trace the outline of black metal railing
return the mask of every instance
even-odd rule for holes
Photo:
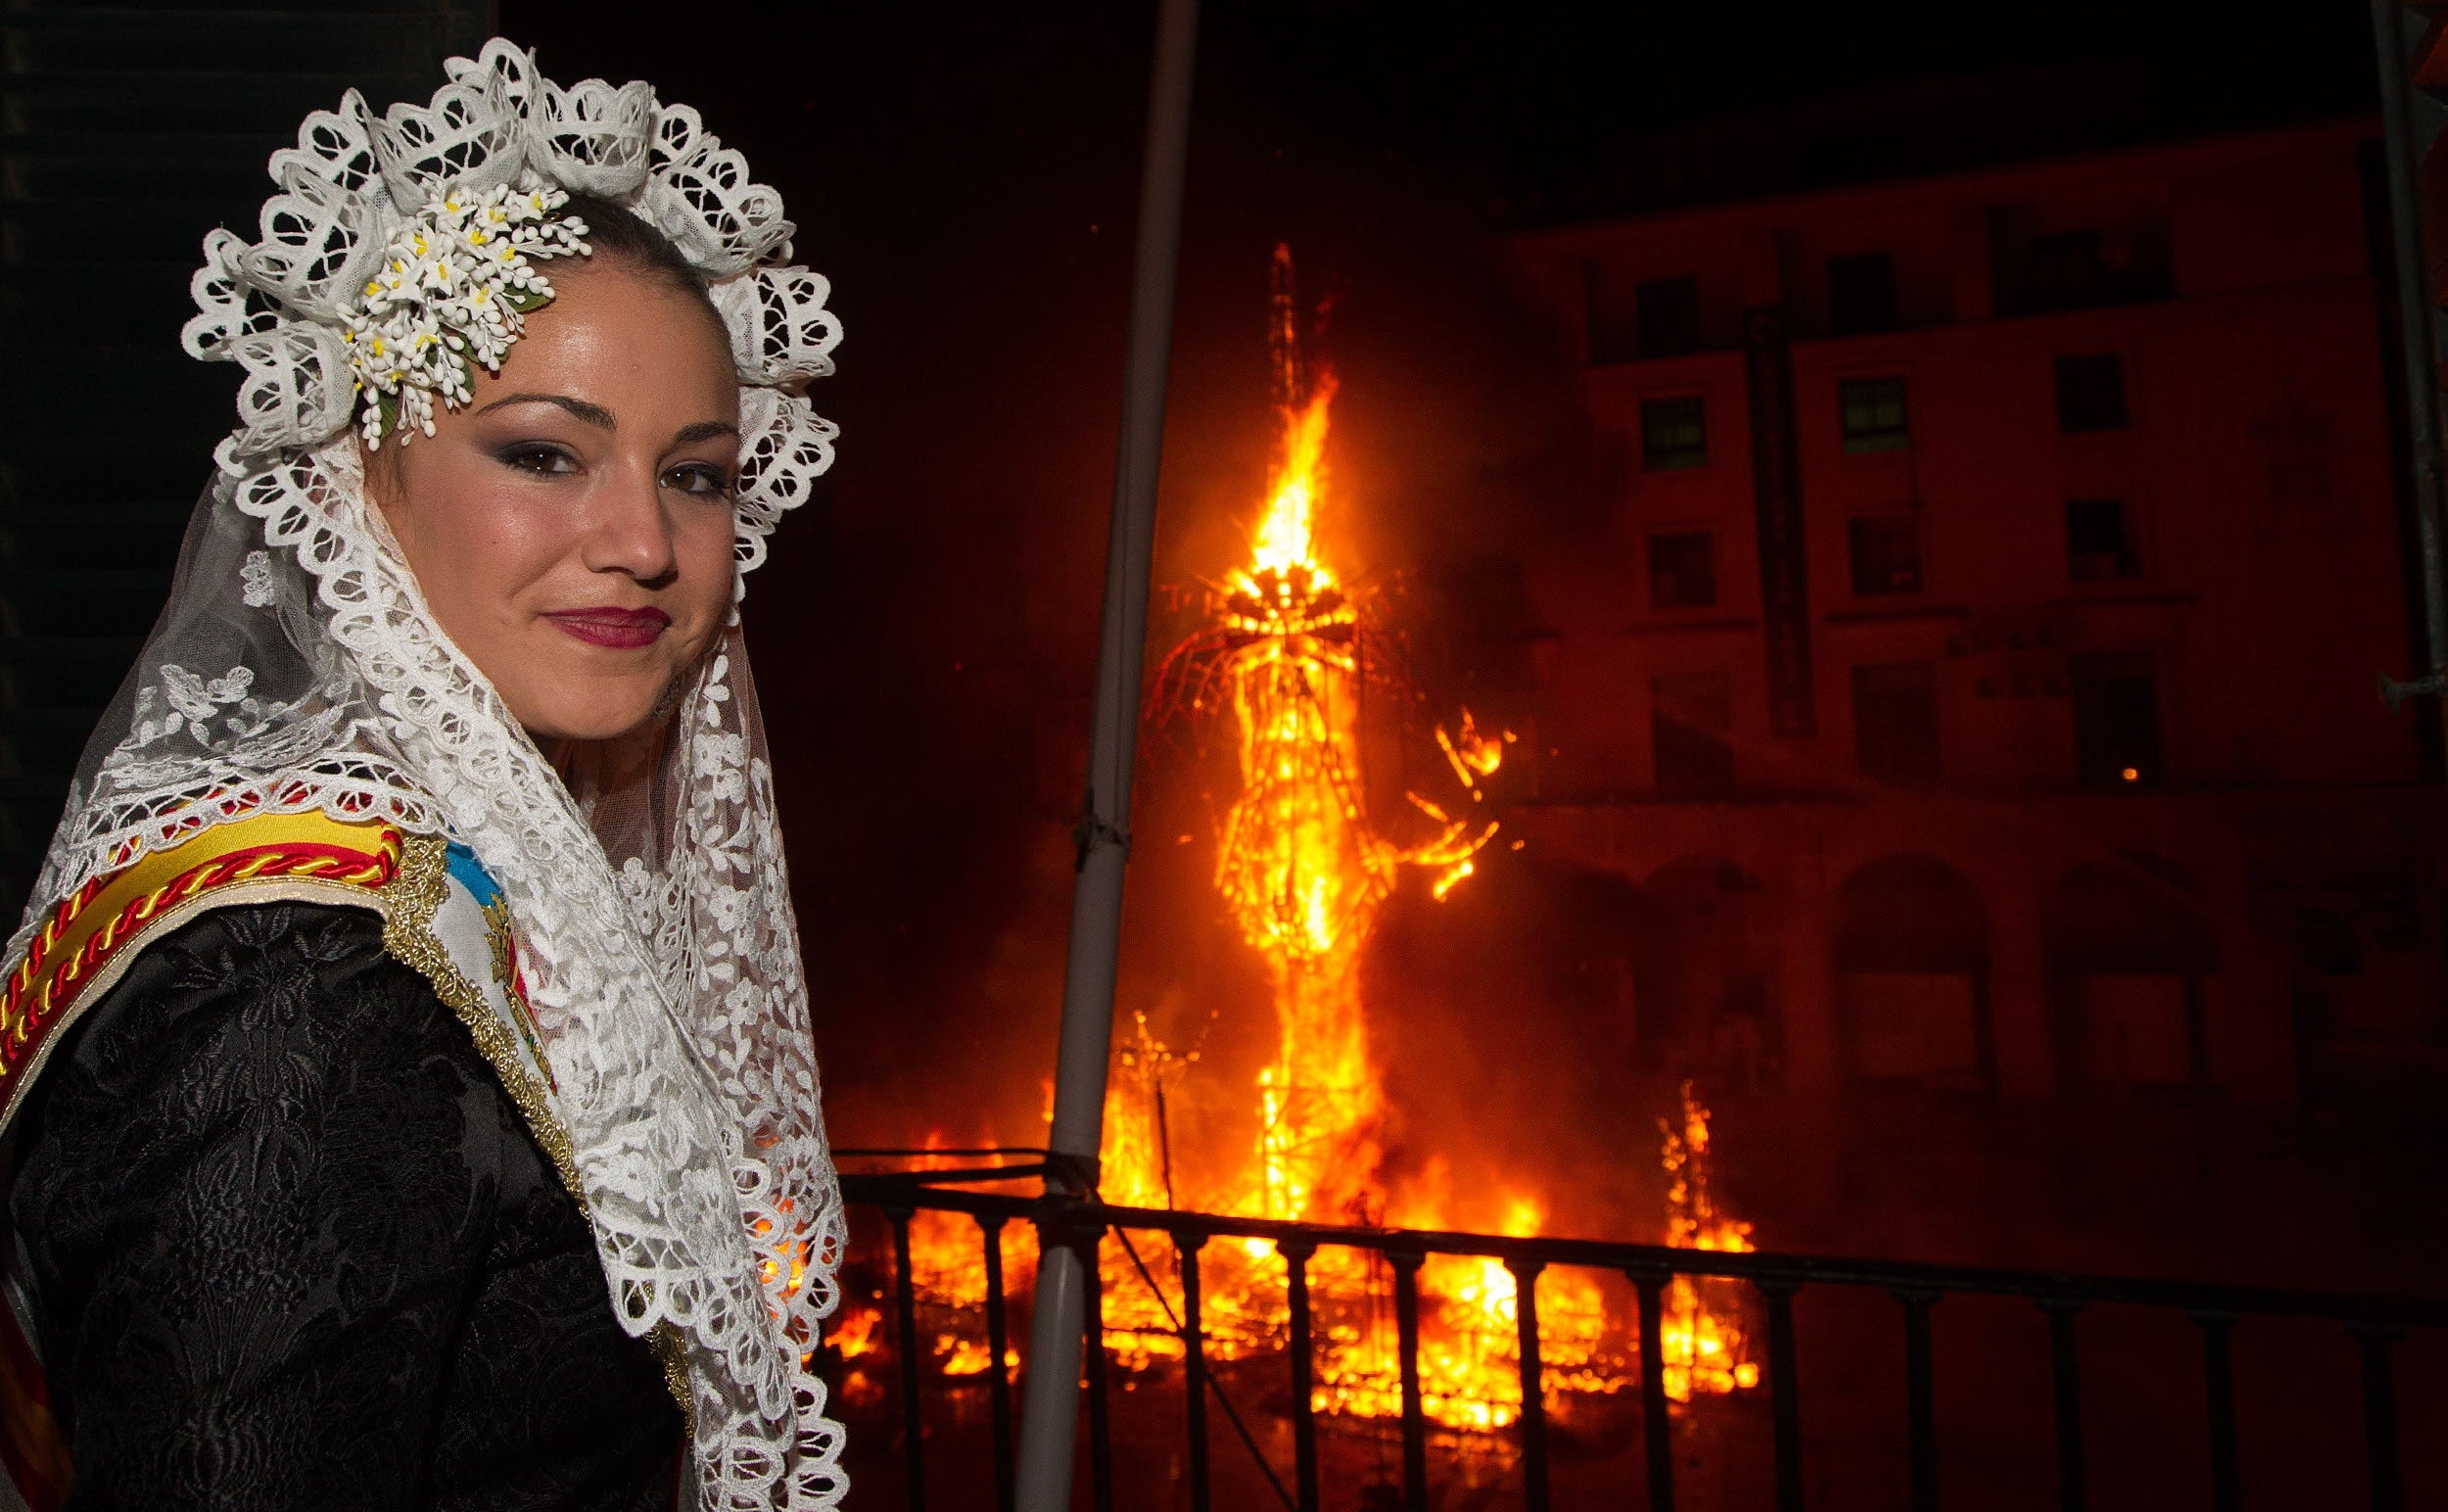
[[[1267,1480],[1294,1512],[1317,1512],[1321,1505],[1308,1263],[1322,1247],[1342,1247],[1381,1255],[1392,1272],[1400,1368],[1401,1498],[1407,1512],[1429,1508],[1428,1420],[1421,1383],[1419,1271],[1430,1254],[1495,1258],[1517,1278],[1521,1409],[1515,1425],[1524,1506],[1535,1512],[1548,1508],[1550,1461],[1535,1281],[1551,1265],[1622,1274],[1637,1296],[1640,1410],[1649,1512],[1672,1512],[1676,1481],[1661,1323],[1668,1291],[1676,1278],[1748,1283],[1764,1311],[1776,1512],[1802,1512],[1806,1494],[1794,1299],[1805,1287],[1883,1292],[1901,1305],[1906,1395],[1904,1448],[1912,1512],[1934,1512],[1940,1503],[1932,1309],[1948,1296],[2019,1299],[2037,1305],[2047,1321],[2058,1508],[2083,1512],[2089,1495],[2077,1315],[2103,1304],[2155,1309],[2189,1319],[2200,1338],[2209,1505],[2217,1512],[2236,1512],[2243,1497],[2232,1335],[2243,1317],[2306,1320],[2340,1327],[2358,1348],[2368,1504],[2375,1512],[2399,1512],[2404,1505],[2394,1349],[2412,1332],[2448,1329],[2448,1300],[2307,1293],[2130,1278],[1907,1263],[1787,1253],[1717,1252],[1593,1241],[1332,1226],[946,1189],[923,1183],[983,1175],[974,1171],[845,1176],[847,1199],[878,1207],[892,1229],[899,1390],[910,1507],[926,1508],[923,1397],[909,1227],[919,1209],[969,1213],[979,1225],[985,1262],[994,1480],[998,1508],[1012,1506],[1012,1440],[1001,1235],[1013,1219],[1034,1223],[1041,1243],[1084,1247],[1091,1320],[1085,1369],[1092,1503],[1099,1512],[1114,1507],[1105,1318],[1095,1249],[1106,1233],[1154,1232],[1171,1238],[1179,1263],[1180,1313],[1163,1304],[1184,1348],[1188,1499],[1195,1512],[1210,1507],[1206,1402],[1214,1384],[1206,1360],[1198,1253],[1212,1239],[1272,1242],[1286,1262],[1294,1475],[1289,1488],[1259,1454]],[[1216,1398],[1253,1456],[1259,1448],[1227,1396]]]

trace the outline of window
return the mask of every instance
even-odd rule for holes
[[[2152,785],[2163,777],[2158,696],[2153,659],[2146,652],[2078,656],[2072,662],[2073,699],[2078,780],[2086,786],[2113,789]]]
[[[1931,785],[1941,777],[1935,668],[1929,663],[1856,666],[1852,676],[1858,768],[1863,777],[1898,785]]]
[[[1703,466],[1707,459],[1704,401],[1699,396],[1646,401],[1641,403],[1643,467],[1649,471],[1683,470]]]
[[[2122,357],[2117,353],[2058,355],[2053,363],[2058,426],[2061,433],[2074,434],[2124,429],[2130,424]]]
[[[1648,539],[1649,581],[1652,608],[1661,609],[1712,607],[1717,601],[1713,536],[1705,531],[1651,535]]]
[[[2076,583],[2111,582],[2141,577],[2142,569],[2128,502],[2118,498],[2070,499],[2065,505],[2066,537],[2069,576]]]
[[[2207,1080],[2207,1047],[2200,1036],[2199,979],[2172,973],[2085,974],[2075,976],[2070,985],[2085,1041],[2085,1069],[2092,1081],[2111,1085],[2187,1085]]]
[[[2033,207],[1993,207],[1987,217],[1992,253],[1993,304],[2001,317],[2093,308],[2169,299],[2175,294],[2170,240],[2165,226],[2154,221],[2112,226],[2041,231]]]
[[[1862,596],[1919,591],[1923,587],[1918,515],[1911,511],[1853,517],[1848,523],[1851,580],[1854,593]]]
[[[1637,348],[1640,357],[1673,356],[1697,352],[1700,347],[1700,309],[1696,277],[1682,277],[1641,281],[1636,288]]]
[[[2100,232],[2095,229],[2079,229],[2035,236],[2029,250],[2031,276],[2039,307],[2046,309],[2077,309],[2099,304],[2111,277]]]
[[[1840,414],[1844,449],[1850,452],[1869,452],[1903,449],[1909,446],[1905,380],[1900,377],[1841,380],[1839,387]]]
[[[1881,251],[1829,258],[1827,264],[1830,332],[1838,336],[1896,330],[1899,324],[1897,288],[1892,255]]]
[[[1657,786],[1660,795],[1692,798],[1718,797],[1731,792],[1733,785],[1732,750],[1727,737],[1731,723],[1730,680],[1722,673],[1658,676],[1651,680],[1652,729]]]
[[[1987,1088],[1993,1079],[1984,1063],[1984,979],[1976,974],[1925,972],[1846,972],[1837,977],[1838,1008],[1847,1025],[1850,1070],[1862,1079],[1947,1088]]]
[[[1967,878],[1926,856],[1891,855],[1858,870],[1838,890],[1834,946],[1837,1026],[1850,1071],[1860,1077],[1926,1086],[1987,1090],[1994,1085],[1995,1059],[1989,1000],[1989,922],[1980,895]]]

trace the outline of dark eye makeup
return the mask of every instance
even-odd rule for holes
[[[559,476],[579,471],[579,460],[569,449],[553,443],[525,441],[498,448],[494,454],[503,465],[541,476]],[[734,489],[730,470],[709,460],[677,464],[664,472],[659,481],[664,486],[698,497],[730,499]]]
[[[729,470],[709,461],[678,464],[663,475],[665,484],[691,495],[703,497],[730,499],[733,486]]]
[[[509,466],[538,474],[550,475],[574,472],[578,466],[575,456],[565,448],[547,443],[534,442],[521,442],[499,449],[495,453],[498,460]]]

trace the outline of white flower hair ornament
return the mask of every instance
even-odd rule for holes
[[[532,311],[554,297],[540,261],[589,254],[584,220],[556,214],[572,192],[613,202],[663,233],[704,278],[731,338],[737,381],[743,386],[738,559],[743,572],[763,559],[765,536],[830,464],[836,427],[813,413],[801,396],[809,380],[829,374],[840,332],[824,277],[789,262],[793,230],[775,190],[750,178],[744,159],[706,129],[691,107],[661,103],[648,83],[588,80],[564,88],[540,74],[531,52],[496,37],[474,58],[447,62],[447,83],[426,104],[400,103],[378,118],[354,89],[335,112],[313,112],[268,165],[279,190],[263,205],[255,242],[223,228],[208,234],[191,290],[200,311],[181,332],[191,356],[240,365],[239,426],[215,451],[224,472],[246,478],[344,435],[354,422],[368,446],[432,431],[434,398],[451,408],[471,397],[474,363],[495,370]]]
[[[368,449],[378,449],[384,433],[397,432],[403,446],[417,433],[434,434],[432,397],[439,393],[450,407],[472,400],[471,359],[497,373],[502,356],[524,331],[526,312],[551,301],[555,292],[534,261],[558,257],[590,255],[583,219],[553,217],[569,196],[554,186],[520,190],[499,184],[476,197],[447,190],[436,194],[394,234],[379,271],[364,285],[362,308],[347,311],[342,339],[349,347],[362,407],[361,430]]]

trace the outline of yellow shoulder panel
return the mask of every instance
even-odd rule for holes
[[[173,847],[155,852],[92,880],[54,909],[0,985],[0,1133],[4,1133],[59,1032],[82,1006],[98,998],[149,939],[214,906],[283,900],[339,902],[380,907],[375,892],[398,874],[403,838],[398,827],[382,822],[345,823],[318,813],[257,816],[221,823]]]

